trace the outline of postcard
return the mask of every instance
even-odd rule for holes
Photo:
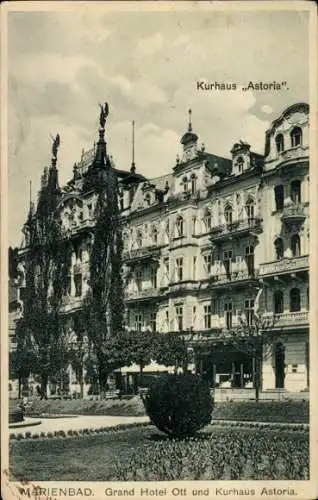
[[[317,15],[312,2],[147,2],[28,2],[12,1],[1,5],[1,323],[2,493],[4,499],[37,500],[142,498],[183,499],[313,499],[317,497],[317,336],[317,230]]]

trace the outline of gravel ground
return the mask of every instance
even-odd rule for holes
[[[133,417],[124,416],[120,417],[106,416],[77,416],[75,417],[51,418],[28,418],[26,422],[31,424],[24,427],[14,428],[9,429],[10,432],[25,434],[26,432],[37,433],[44,432],[44,433],[62,430],[66,432],[69,430],[91,429],[114,426],[122,424],[130,424],[150,421],[147,416]],[[37,423],[40,419],[42,422],[38,425],[32,425],[33,421]]]

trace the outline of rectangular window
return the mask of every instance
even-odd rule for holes
[[[182,281],[183,279],[183,258],[181,257],[176,259],[176,265],[177,281]]]
[[[157,288],[157,269],[154,265],[151,269],[151,287],[153,288]]]
[[[247,325],[249,326],[253,325],[254,321],[254,299],[245,299],[244,302],[244,308]]]
[[[156,312],[152,312],[150,318],[150,323],[151,331],[154,332],[156,331]]]
[[[298,365],[296,364],[292,364],[292,373],[297,373],[298,369]]]
[[[176,306],[176,311],[177,329],[179,331],[183,331],[183,307],[182,305],[180,306]]]
[[[212,314],[214,314],[214,315],[219,313],[219,300],[215,298],[213,298],[211,303],[212,307]]]
[[[232,327],[232,319],[233,311],[232,313],[233,307],[233,306],[232,302],[225,302],[224,306],[225,318],[226,329],[231,329]]]
[[[209,276],[211,275],[213,259],[212,256],[212,254],[206,254],[208,255],[204,255],[204,265],[207,275]]]
[[[137,271],[136,274],[136,284],[138,291],[141,291],[142,289],[142,271]]]
[[[135,330],[140,332],[142,329],[142,314],[136,314],[135,317]]]
[[[197,258],[195,255],[193,258],[193,280],[196,280],[196,264]]]
[[[230,250],[228,251],[224,251],[223,258],[223,263],[225,272],[227,276],[230,276],[232,271],[232,251]]]
[[[211,304],[208,304],[204,305],[204,328],[207,329],[211,329],[212,321],[212,306]]]

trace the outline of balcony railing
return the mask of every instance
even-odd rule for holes
[[[90,229],[94,228],[96,223],[96,219],[94,217],[90,217],[86,219],[81,221],[77,221],[77,222],[72,224],[67,228],[63,228],[62,231],[62,235],[67,238],[72,236],[77,233],[85,229]]]
[[[289,258],[284,258],[280,260],[268,263],[264,263],[260,265],[260,276],[270,275],[274,275],[282,273],[286,273],[296,271],[305,270],[309,268],[309,259],[308,255],[304,256]]]
[[[178,282],[171,282],[169,285],[169,291],[174,292],[189,291],[198,290],[200,287],[200,282],[192,280],[186,280],[188,281]]]
[[[281,161],[285,161],[290,160],[302,158],[308,156],[308,148],[303,147],[302,145],[297,145],[299,146],[282,151],[279,155]]]
[[[255,269],[254,272],[242,271],[232,272],[227,274],[223,274],[211,275],[209,281],[211,286],[217,286],[230,283],[234,283],[243,281],[248,280],[255,280],[257,279],[260,271]]]
[[[133,300],[137,300],[155,298],[163,294],[162,290],[159,288],[146,288],[148,289],[130,291],[125,293],[125,300],[129,301]]]
[[[281,220],[286,223],[299,223],[303,222],[306,217],[306,215],[304,209],[304,205],[300,203],[299,203],[284,207],[282,213]]]
[[[278,314],[268,313],[264,314],[264,318],[272,319],[273,328],[281,327],[286,326],[303,325],[307,325],[309,320],[308,315],[308,311],[299,311],[297,312],[290,312]]]
[[[130,262],[149,259],[152,260],[152,259],[157,260],[160,256],[160,247],[157,246],[159,245],[153,245],[151,246],[138,248],[133,250],[124,252],[123,254],[123,258],[124,262]]]
[[[262,231],[262,220],[258,218],[252,218],[248,219],[243,219],[235,221],[231,223],[227,223],[216,226],[212,228],[210,232],[210,236],[212,240],[221,239],[227,238],[227,237],[235,235],[236,233],[240,234],[245,233],[254,232],[258,233]]]

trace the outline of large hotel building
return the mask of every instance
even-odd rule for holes
[[[128,172],[116,168],[119,184],[119,204],[123,221],[126,327],[135,330],[150,330],[164,332],[187,332],[186,338],[193,353],[194,369],[203,374],[220,394],[252,395],[255,381],[255,358],[229,342],[232,333],[240,324],[251,325],[257,316],[261,321],[260,335],[268,335],[268,344],[264,344],[261,368],[261,395],[305,395],[309,384],[309,107],[304,102],[289,107],[273,121],[266,133],[264,154],[255,153],[248,143],[240,141],[231,146],[229,159],[207,152],[193,129],[190,111],[188,127],[181,138],[182,152],[169,174],[150,179],[138,174],[134,164]],[[96,197],[91,179],[94,174],[96,153],[95,149],[82,153],[82,158],[74,167],[73,177],[62,190],[60,214],[65,231],[75,245],[69,275],[69,285],[61,313],[71,317],[79,308],[88,288],[89,249]],[[24,242],[19,251],[20,256],[17,304],[25,286],[23,260],[28,244],[28,230],[24,225]],[[138,369],[132,366],[121,369],[126,379],[131,384]],[[76,374],[70,368],[70,390],[76,387]],[[145,371],[152,372],[164,368],[152,363]],[[11,315],[20,315],[13,306]]]

